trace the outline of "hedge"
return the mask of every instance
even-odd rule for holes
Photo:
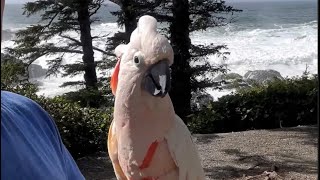
[[[53,98],[47,98],[43,96],[38,96],[34,93],[38,90],[34,85],[30,84],[24,84],[26,85],[15,86],[14,88],[10,87],[2,88],[2,89],[17,93],[23,95],[32,99],[38,103],[50,114],[55,121],[58,127],[61,136],[64,143],[74,158],[78,158],[86,156],[94,153],[100,151],[106,151],[107,147],[106,145],[107,141],[107,131],[112,120],[112,108],[107,108],[101,109],[81,107],[78,102],[73,102],[69,100],[62,96],[58,96]]]
[[[240,89],[236,93],[221,97],[216,101],[212,102],[205,108],[200,111],[193,114],[188,124],[190,130],[194,133],[212,133],[223,132],[240,131],[254,129],[267,129],[283,127],[291,127],[301,125],[310,125],[317,124],[317,109],[318,87],[318,76],[315,75],[311,77],[303,76],[303,77],[272,81],[265,85],[259,85],[249,88]]]

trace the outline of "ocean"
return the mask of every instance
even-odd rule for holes
[[[235,22],[222,27],[210,28],[206,31],[192,32],[191,39],[194,44],[209,44],[213,43],[218,45],[223,44],[227,45],[228,49],[223,51],[230,52],[226,60],[215,56],[209,56],[210,62],[214,64],[226,64],[230,71],[243,75],[250,70],[259,70],[272,69],[280,72],[283,77],[290,77],[302,75],[307,66],[310,73],[317,73],[318,65],[318,57],[317,47],[318,37],[317,0],[283,0],[275,1],[261,0],[253,1],[227,0],[226,2],[235,8],[244,10],[243,12],[234,14]],[[5,8],[3,23],[3,39],[1,48],[1,52],[7,47],[13,47],[12,35],[16,31],[27,26],[38,22],[39,17],[35,17],[27,18],[22,15],[22,4],[7,4]],[[92,35],[111,35],[118,31],[123,31],[123,29],[117,26],[115,17],[110,14],[110,12],[119,9],[116,5],[109,3],[99,11],[97,15],[102,20],[98,23],[92,25]],[[41,78],[37,80],[42,82],[39,93],[46,96],[55,96],[66,92],[75,90],[80,87],[76,87],[58,88],[65,81],[74,81],[83,79],[83,75],[78,75],[74,77],[61,78],[60,76],[47,78]],[[73,63],[77,61],[81,61],[81,56],[69,55],[63,63]],[[212,96],[217,97],[230,93],[230,91],[217,91],[207,90]],[[50,57],[43,57],[34,62],[45,68],[47,67],[46,60]],[[107,38],[94,42],[94,45],[104,49]],[[54,37],[51,42],[63,44],[58,37]],[[100,60],[102,56],[100,52],[95,52],[95,59]],[[74,37],[78,37],[77,33],[71,32],[69,34]],[[104,72],[98,72],[100,77]]]

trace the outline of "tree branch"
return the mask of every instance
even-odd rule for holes
[[[97,7],[96,8],[93,12],[89,13],[89,15],[90,17],[95,14],[97,13],[97,12],[101,7],[101,3],[98,3]]]
[[[78,40],[69,36],[64,35],[60,34],[60,37],[62,37],[72,41],[76,43],[77,45],[82,46],[82,43]]]
[[[54,19],[58,16],[59,12],[57,12],[51,19],[48,24],[44,26],[43,30],[47,28],[49,28],[49,27],[52,23]]]
[[[82,43],[78,40],[69,36],[63,35],[59,35],[62,37],[70,40],[76,43],[77,45],[82,46]],[[93,46],[93,50],[95,50],[107,55],[112,55],[112,54],[97,47]]]

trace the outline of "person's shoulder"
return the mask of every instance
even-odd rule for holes
[[[47,179],[84,179],[81,173],[73,159],[63,144],[56,125],[54,121],[49,114],[39,105],[34,101],[24,96],[14,93],[6,91],[1,91],[1,153],[6,154],[4,157],[1,157],[1,163],[7,166],[1,166],[1,180],[3,176],[8,179],[43,179],[44,176]],[[36,166],[40,164],[42,166]]]
[[[27,98],[23,96],[15,93],[3,90],[1,90],[1,98],[9,98],[13,97],[16,98],[14,97],[21,98]]]
[[[26,97],[19,94],[14,93],[12,92],[1,90],[1,100],[12,102],[21,101],[28,101],[32,102],[34,101]]]
[[[27,122],[31,122],[37,124],[46,122],[52,126],[51,118],[49,114],[36,102],[29,98],[22,95],[11,92],[1,90],[1,119],[6,120],[12,121],[14,119],[20,119],[24,121],[24,123]],[[39,121],[40,119],[46,121]]]
[[[23,106],[29,108],[33,107],[38,108],[40,108],[40,106],[34,101],[29,98],[22,95],[7,91],[5,91],[1,90],[1,105],[4,106],[2,105],[9,107],[19,107]]]

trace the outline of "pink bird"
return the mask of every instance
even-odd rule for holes
[[[182,120],[176,115],[170,98],[168,94],[170,87],[170,71],[169,67],[173,64],[173,50],[168,40],[157,32],[157,23],[156,19],[150,16],[144,16],[139,19],[137,27],[131,35],[129,43],[120,45],[115,49],[115,53],[118,59],[111,81],[111,85],[112,91],[115,96],[114,114],[114,118],[109,130],[108,139],[108,151],[117,179],[122,180],[204,180],[205,177],[197,149],[192,140],[191,134]]]

